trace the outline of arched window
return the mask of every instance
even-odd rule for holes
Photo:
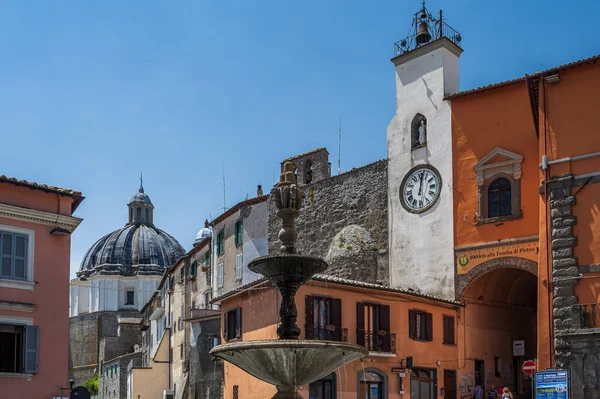
[[[309,184],[312,182],[313,178],[313,169],[312,162],[310,159],[305,162],[304,167],[304,184]]]
[[[387,399],[388,395],[387,377],[385,373],[379,370],[372,368],[368,368],[358,373],[358,399]]]
[[[491,183],[488,189],[488,203],[489,217],[507,216],[512,215],[512,191],[510,182],[505,178],[498,178]]]
[[[149,209],[147,208],[145,208],[145,221],[146,223],[150,223],[149,213]]]
[[[337,399],[336,388],[336,377],[335,372],[317,381],[310,383],[309,388],[309,397],[312,399]]]
[[[417,114],[413,119],[411,126],[411,150],[419,147],[425,146],[427,142],[427,121],[425,117],[421,114]]]
[[[131,223],[133,220],[133,208],[130,208],[130,213],[129,218]]]
[[[139,206],[136,210],[137,222],[141,221],[141,209]]]

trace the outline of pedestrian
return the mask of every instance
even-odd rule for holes
[[[483,399],[483,394],[484,394],[483,390],[480,385],[476,385],[474,390],[473,393],[473,398],[476,399]]]
[[[498,399],[498,393],[495,386],[493,384],[491,388],[488,392],[488,399]]]
[[[502,397],[502,399],[514,399],[513,395],[510,391],[508,387],[504,387]]]

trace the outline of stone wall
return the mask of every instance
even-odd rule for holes
[[[98,372],[98,365],[100,345],[100,341],[105,337],[117,336],[118,332],[118,317],[139,317],[139,313],[135,311],[133,312],[124,311],[122,312],[99,312],[83,314],[70,318],[69,341],[69,377],[75,381],[75,386],[83,385],[88,379],[92,378],[95,372]]]
[[[368,242],[363,243],[360,255],[370,260],[365,264],[358,263],[343,271],[332,267],[326,273],[360,281],[389,283],[387,253],[388,241],[387,164],[386,160],[382,160],[312,184],[300,186],[304,193],[303,205],[296,223],[298,234],[297,248],[304,255],[326,258],[331,249],[337,253],[331,260],[335,263],[336,256],[344,257],[342,251],[357,252],[356,244],[350,243],[360,241],[364,231],[368,234]],[[269,254],[277,254],[281,245],[277,235],[281,227],[281,221],[276,215],[277,210],[273,201],[269,198],[268,205],[269,211],[268,226]],[[347,230],[348,237],[342,231],[350,226],[357,226]]]
[[[104,362],[102,372],[99,379],[99,390],[102,394],[102,398],[107,399],[116,399],[127,398],[127,388],[128,366],[132,359],[141,359],[142,355],[142,352],[136,352],[120,356],[116,358]],[[108,369],[108,374],[105,370]]]
[[[577,217],[573,215],[573,207],[576,202],[576,197],[572,194],[575,183],[572,175],[562,175],[549,180],[551,236],[552,263],[553,311],[554,345],[556,367],[570,370],[572,398],[600,399],[600,328],[582,328],[579,300],[575,293],[575,285],[579,283],[580,272],[577,258],[574,254],[574,249],[577,244],[577,238],[573,232],[573,228],[577,223]]]
[[[223,397],[224,371],[223,361],[217,361],[213,362],[209,354],[212,338],[220,336],[220,318],[214,318],[190,323],[191,327],[190,358],[189,389],[189,398],[205,398],[218,399]]]

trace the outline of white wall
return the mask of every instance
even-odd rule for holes
[[[439,40],[402,57],[402,61],[396,61],[396,113],[388,127],[388,202],[390,266],[390,285],[406,289],[411,288],[428,294],[454,298],[454,281],[452,183],[452,140],[450,103],[443,100],[444,96],[456,92],[458,88],[458,56],[450,51],[451,45]],[[442,186],[440,196],[435,204],[422,214],[413,214],[403,208],[400,201],[400,185],[407,172],[417,164],[429,164],[438,170],[442,178]],[[427,146],[411,152],[411,123],[417,112],[427,117]]]
[[[102,311],[115,311],[123,309],[140,310],[149,300],[161,280],[161,276],[133,276],[129,277],[119,276],[101,276],[92,277],[87,281],[81,281],[76,279],[71,281],[71,316],[76,316],[83,313]],[[126,291],[133,289],[135,292],[134,306],[125,306],[126,296]]]

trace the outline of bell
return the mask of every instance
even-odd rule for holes
[[[426,22],[422,21],[419,26],[418,31],[416,37],[416,42],[418,45],[426,43],[431,40],[431,36],[429,32],[428,31],[428,27]]]

